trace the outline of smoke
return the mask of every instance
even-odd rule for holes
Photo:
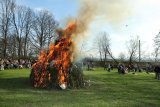
[[[133,4],[130,4],[132,3],[128,1],[130,0],[81,0],[80,5],[81,3],[81,6],[77,18],[79,25],[78,33],[86,32],[88,29],[91,23],[95,21],[98,16],[100,21],[101,20],[102,20],[112,25],[110,26],[115,26],[120,23],[124,21],[132,15],[133,11]]]
[[[75,35],[76,38],[74,38],[76,42],[77,43],[79,44],[79,48],[80,50],[82,45],[82,42],[86,39],[88,39],[85,37],[89,37],[88,35],[90,31],[90,26],[91,24],[96,22],[97,18],[99,19],[97,20],[103,20],[100,22],[108,23],[113,27],[116,26],[124,21],[132,15],[133,11],[133,6],[129,0],[79,0],[80,6],[78,14],[76,18],[70,18],[70,20],[75,20],[77,24],[77,31]],[[99,29],[94,29],[97,30],[101,30]],[[104,23],[100,24],[102,25]],[[96,28],[98,28],[97,25]]]
[[[84,41],[87,41],[88,37],[90,39],[89,33],[90,35],[92,31],[90,29],[91,25],[97,21],[97,19],[100,20],[101,24],[97,23],[97,24],[98,25],[94,28],[98,28],[97,26],[100,25],[106,24],[107,23],[112,27],[114,27],[118,25],[127,19],[132,15],[133,11],[133,4],[127,0],[79,0],[80,6],[79,11],[76,17],[74,18],[72,17],[68,18],[67,22],[73,22],[77,23],[77,28],[76,33],[72,35],[73,40],[74,38],[75,45],[75,49],[74,53],[76,57],[77,55],[79,58],[82,50],[82,46],[85,44]],[[99,29],[95,29],[95,30],[99,30],[98,32],[102,31]],[[93,34],[92,36],[94,36]]]
[[[155,17],[158,17],[158,12],[158,8],[160,1],[158,0],[75,0],[79,2],[79,10],[76,15],[76,16],[71,18],[71,16],[67,22],[73,22],[73,21],[77,23],[77,32],[72,35],[74,40],[73,40],[75,45],[75,49],[74,53],[78,55],[78,57],[83,54],[82,51],[85,53],[90,54],[92,50],[91,49],[91,42],[97,38],[97,34],[100,32],[108,30],[110,32],[114,31],[112,36],[113,40],[117,39],[116,42],[118,41],[117,35],[124,35],[123,38],[124,38],[128,37],[125,35],[131,31],[129,30],[138,31],[136,30],[141,28],[134,26],[136,25],[140,26],[139,22],[145,23],[145,25],[149,25],[147,24],[151,22],[154,22]],[[141,31],[137,30],[140,32],[146,27],[144,26],[143,26]],[[157,9],[156,13],[153,10],[153,9]],[[141,20],[136,20],[139,19]],[[128,26],[129,23],[129,28]]]
[[[90,24],[94,19],[95,18],[98,6],[97,4],[92,4],[87,1],[83,1],[83,3],[81,3],[81,7],[79,11],[79,13],[77,18],[78,24],[77,22],[78,26],[77,33],[84,33],[88,28]]]

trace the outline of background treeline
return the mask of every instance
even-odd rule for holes
[[[42,48],[48,48],[51,41],[52,40],[56,39],[56,35],[55,31],[58,26],[58,23],[54,18],[53,14],[46,10],[35,10],[25,6],[19,5],[17,5],[15,0],[0,0],[0,58],[11,58],[16,59],[27,58],[36,57],[36,56]]]
[[[36,57],[42,48],[48,49],[50,43],[54,41],[57,37],[55,31],[58,27],[58,23],[55,19],[52,13],[47,10],[38,10],[32,9],[28,7],[20,5],[17,5],[15,0],[0,0],[0,58],[6,59],[10,58],[15,59],[24,59]],[[143,45],[138,37],[132,38],[128,38],[128,40],[126,43],[126,49],[122,50],[122,51],[117,59],[112,52],[111,41],[109,37],[109,34],[105,32],[101,32],[97,35],[96,42],[94,48],[96,48],[95,52],[98,52],[98,56],[97,56],[101,62],[105,62],[111,58],[114,62],[119,63],[118,59],[120,60],[120,62],[128,61],[128,63],[139,62],[146,61],[146,60],[154,62],[159,62],[160,60],[160,32],[156,35],[154,39],[154,44],[153,51],[150,55],[148,51],[149,50],[143,49],[142,45]],[[92,57],[93,57],[92,53],[89,53],[91,58]]]

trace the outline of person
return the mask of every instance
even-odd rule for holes
[[[88,60],[87,65],[87,69],[89,72],[90,68],[90,62]]]
[[[104,66],[104,70],[108,69],[107,68],[107,63],[105,61]]]
[[[90,62],[91,68],[91,70],[94,70],[94,65],[93,61]]]
[[[4,70],[4,63],[3,59],[1,60],[0,61],[0,70]]]
[[[131,64],[129,64],[128,67],[128,72],[130,72],[132,68],[131,69]]]
[[[155,79],[156,79],[160,80],[160,68],[157,64],[154,69],[155,75]]]
[[[111,69],[111,65],[109,64],[108,64],[108,71],[109,73]]]
[[[125,65],[122,64],[121,71],[122,74],[125,74]]]
[[[125,74],[125,66],[123,64],[119,64],[118,67],[118,73],[121,74]]]
[[[136,73],[138,69],[138,65],[136,63],[134,66],[135,71]]]
[[[150,66],[148,62],[146,65],[146,73],[149,74],[150,68]]]
[[[119,75],[121,72],[121,64],[118,64],[117,68],[118,70]]]

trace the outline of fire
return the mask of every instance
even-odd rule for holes
[[[59,35],[60,39],[55,42],[55,44],[50,44],[50,47],[48,53],[44,50],[42,50],[38,58],[38,61],[32,66],[34,74],[34,87],[47,87],[50,83],[52,80],[53,73],[50,71],[49,66],[51,66],[57,70],[57,80],[59,85],[63,84],[67,85],[71,63],[73,59],[74,45],[72,39],[72,34],[75,33],[77,27],[76,23],[70,23],[67,27],[66,29],[62,30],[57,30],[57,34]],[[51,63],[52,61],[53,63],[53,64]]]

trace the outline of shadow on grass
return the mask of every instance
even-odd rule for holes
[[[32,88],[30,85],[29,80],[30,79],[26,77],[22,77],[20,78],[0,78],[0,89],[14,90],[19,89],[27,89],[28,87],[28,89]]]

